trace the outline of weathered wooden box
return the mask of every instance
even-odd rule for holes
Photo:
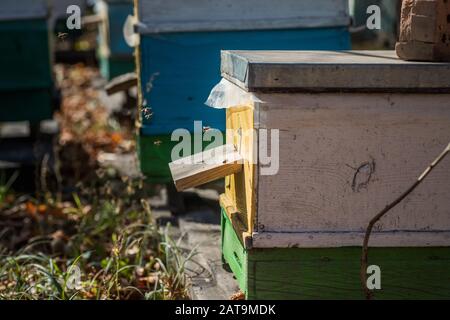
[[[141,170],[152,180],[170,182],[170,175],[168,165],[170,161],[170,151],[176,142],[171,142],[170,135],[175,129],[184,128],[194,132],[194,120],[202,121],[203,126],[225,130],[224,112],[205,109],[203,104],[208,96],[211,87],[221,79],[217,67],[220,62],[220,49],[281,49],[290,50],[313,49],[342,50],[350,48],[348,4],[346,0],[321,0],[317,1],[291,0],[282,1],[270,0],[202,0],[191,2],[180,0],[137,0],[137,13],[139,21],[137,30],[140,35],[140,44],[138,48],[139,71],[142,114],[139,141]]]
[[[102,16],[102,21],[99,27],[98,46],[98,56],[100,63],[100,70],[103,77],[109,80],[115,77],[135,70],[135,61],[133,55],[134,49],[127,44],[124,37],[123,29],[128,16],[133,14],[133,0],[101,0],[96,3],[95,9],[98,15]]]
[[[47,2],[43,0],[1,0],[0,5],[0,52],[1,56],[0,63],[0,95],[1,99],[0,108],[0,121],[23,121],[38,122],[42,120],[51,118],[53,112],[52,97],[54,92],[51,71],[51,61],[48,24],[47,20],[48,14]]]
[[[450,63],[415,63],[399,60],[393,51],[304,52],[262,51],[223,51],[221,67],[224,80],[212,92],[209,104],[218,107],[226,107],[227,145],[232,144],[245,160],[241,171],[225,178],[225,193],[221,196],[223,257],[234,273],[248,299],[271,299],[364,298],[364,292],[360,280],[361,248],[365,231],[371,218],[406,190],[450,142]],[[370,238],[369,264],[379,266],[381,271],[381,290],[374,290],[375,298],[389,299],[408,298],[450,298],[450,158],[446,158],[420,186],[376,225]]]

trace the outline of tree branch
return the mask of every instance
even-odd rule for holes
[[[408,189],[392,202],[389,204],[371,219],[367,227],[362,248],[361,264],[360,273],[361,284],[364,290],[367,299],[372,299],[372,293],[367,287],[367,277],[368,253],[368,245],[371,233],[374,226],[379,220],[393,208],[397,205],[420,185],[429,174],[447,155],[450,151],[450,142],[442,153],[432,162],[412,185]]]

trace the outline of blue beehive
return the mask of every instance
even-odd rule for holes
[[[348,4],[346,0],[317,0],[313,2],[304,0],[250,0],[246,1],[232,0],[200,0],[193,3],[180,0],[137,0],[138,23],[137,30],[140,35],[140,43],[137,50],[139,63],[138,68],[140,83],[140,100],[143,112],[140,123],[139,140],[140,163],[142,172],[155,181],[170,182],[170,175],[167,164],[170,160],[170,152],[175,142],[170,141],[171,132],[178,128],[185,128],[193,132],[194,120],[201,120],[204,125],[224,131],[225,126],[223,110],[208,109],[204,104],[210,90],[220,79],[220,49],[254,49],[289,50],[314,49],[341,50],[350,48]]]
[[[98,55],[100,63],[100,68],[102,76],[108,80],[122,74],[134,71],[135,65],[133,55],[133,48],[127,45],[124,38],[123,31],[124,25],[128,16],[133,14],[133,0],[101,0],[96,3],[95,7],[96,11],[102,18],[102,22],[100,26],[98,41],[99,42]]]

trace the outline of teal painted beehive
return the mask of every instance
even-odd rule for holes
[[[123,74],[134,71],[135,65],[133,54],[133,48],[127,45],[124,36],[123,30],[126,20],[129,15],[133,15],[133,0],[101,0],[96,3],[96,12],[102,17],[102,21],[99,27],[98,46],[98,56],[100,64],[100,69],[102,76],[108,80]]]
[[[394,51],[223,51],[221,68],[224,79],[214,90],[209,102],[213,107],[226,107],[227,147],[234,159],[243,159],[238,167],[229,161],[216,161],[205,154],[191,159],[208,159],[207,163],[194,164],[184,160],[170,164],[176,188],[193,187],[226,174],[225,193],[221,195],[222,219],[222,246],[223,258],[235,275],[240,287],[248,299],[363,299],[366,293],[360,278],[362,244],[369,221],[406,191],[450,142],[450,63],[405,62],[397,58]],[[450,299],[450,158],[446,157],[414,191],[376,223],[370,236],[368,261],[372,269],[363,269],[371,276],[377,268],[377,280],[367,282],[374,299]]]
[[[216,66],[220,63],[220,49],[252,49],[295,50],[306,49],[327,50],[350,49],[348,26],[349,20],[347,0],[321,0],[317,1],[291,0],[282,1],[272,0],[251,0],[247,1],[233,0],[201,0],[193,2],[178,0],[137,0],[138,23],[136,29],[140,36],[140,43],[137,49],[138,71],[141,114],[138,144],[141,170],[150,180],[162,182],[171,182],[168,164],[171,160],[171,151],[176,142],[171,141],[171,134],[175,129],[183,128],[194,134],[202,134],[194,131],[194,121],[202,121],[202,126],[225,131],[224,110],[204,109],[204,103],[212,86],[221,78]]]
[[[51,68],[51,59],[48,24],[47,20],[48,14],[47,2],[43,0],[1,0],[0,5],[0,52],[1,56],[0,63],[0,95],[1,99],[0,110],[0,121],[28,121],[36,123],[42,120],[52,118],[53,108],[52,100],[54,89]]]

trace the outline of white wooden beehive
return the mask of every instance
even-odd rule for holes
[[[226,177],[225,190],[220,203],[229,216],[235,230],[247,248],[320,247],[360,246],[367,226],[371,218],[408,188],[450,141],[450,64],[406,62],[398,59],[392,51],[335,52],[223,51],[222,56],[222,75],[228,89],[220,93],[221,101],[228,101],[227,110],[227,144],[234,144],[239,153],[255,157],[256,138],[243,139],[236,132],[247,129],[255,129],[258,133],[266,129],[279,131],[279,171],[273,175],[262,175],[264,165],[245,162],[241,171]],[[370,241],[370,246],[391,247],[450,246],[450,158],[448,158],[409,196],[377,224]]]

